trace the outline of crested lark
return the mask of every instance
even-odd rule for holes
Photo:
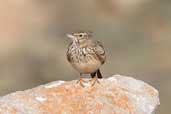
[[[79,33],[67,34],[67,35],[72,41],[69,46],[66,55],[67,55],[67,59],[71,64],[80,74],[80,79],[77,81],[81,84],[80,85],[84,87],[84,84],[82,83],[86,82],[82,79],[82,75],[85,74],[91,74],[91,79],[92,77],[91,83],[92,81],[91,86],[93,86],[97,81],[98,83],[98,78],[102,78],[102,76],[99,69],[104,63],[106,59],[105,51],[101,43],[102,42],[97,41],[93,41],[91,37],[91,34],[86,32],[77,32]]]

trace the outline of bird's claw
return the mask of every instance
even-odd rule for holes
[[[94,77],[91,81],[91,87],[93,87],[96,83],[96,81],[99,85],[100,83],[100,82],[97,77]]]
[[[84,84],[86,81],[81,78],[75,83],[82,85],[80,86],[85,87]]]
[[[91,79],[90,82],[91,85],[89,86],[93,87],[96,83],[100,84],[100,82],[97,77],[95,77]],[[80,86],[85,87],[85,83],[90,83],[85,80],[81,78],[75,83],[82,85]]]

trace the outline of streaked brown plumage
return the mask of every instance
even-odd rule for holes
[[[68,49],[66,56],[67,54],[67,59],[71,64],[80,74],[80,75],[82,78],[82,74],[91,74],[91,76],[95,81],[91,84],[94,85],[97,80],[98,82],[97,78],[103,78],[102,77],[102,76],[99,69],[105,62],[106,58],[105,51],[102,44],[98,41],[94,41],[91,39],[91,35],[90,33],[82,32],[77,32],[79,33],[68,34],[67,36],[72,39],[72,41],[69,46]],[[81,77],[80,79],[79,81],[81,85],[83,85],[82,82],[85,82],[82,79]],[[97,77],[96,76],[97,73]]]

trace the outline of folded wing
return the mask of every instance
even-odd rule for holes
[[[97,41],[93,43],[93,48],[95,53],[99,60],[100,60],[101,64],[104,64],[105,60],[106,62],[106,57],[104,48],[101,42]]]

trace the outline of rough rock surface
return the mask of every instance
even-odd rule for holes
[[[90,87],[88,82],[83,89],[78,83],[77,85],[75,80],[66,82],[64,81],[58,81],[43,85],[37,87],[29,90],[24,91],[20,91],[4,96],[0,98],[0,114],[150,114],[154,113],[156,106],[159,105],[158,91],[151,86],[147,84],[142,81],[136,80],[132,78],[118,75],[105,79],[101,79],[99,85],[98,83],[92,87]]]

